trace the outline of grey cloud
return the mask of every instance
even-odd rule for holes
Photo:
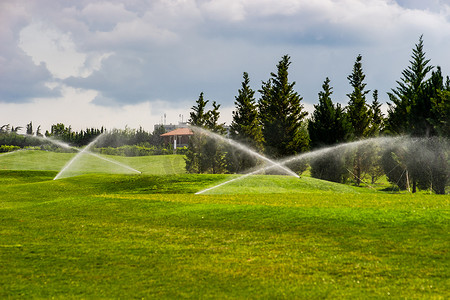
[[[47,69],[45,64],[35,65],[30,57],[25,54],[22,49],[18,48],[19,34],[20,30],[28,24],[32,18],[28,10],[28,7],[16,2],[14,3],[2,2],[0,5],[0,102],[23,103],[39,97],[56,97],[61,94],[59,88],[51,89],[46,85],[49,81],[53,81],[53,77]]]
[[[428,10],[436,12],[440,12],[441,11],[444,4],[450,6],[450,1],[446,0],[426,0],[428,1],[420,0],[396,0],[397,3],[401,6],[409,9]]]
[[[56,97],[60,95],[59,89],[52,90],[46,86],[46,83],[52,79],[51,75],[43,64],[37,66],[33,64],[31,60],[24,57],[19,56],[5,60],[0,59],[0,70],[2,70],[0,74],[0,102],[27,102],[34,98],[47,97]]]
[[[110,1],[105,5],[98,1],[57,1],[43,0],[44,5],[33,7],[33,14],[41,18],[48,16],[48,20],[64,32],[70,32],[78,50],[91,55],[115,53],[102,61],[101,68],[85,78],[73,77],[64,80],[65,84],[73,87],[96,90],[100,93],[94,102],[102,106],[131,104],[147,101],[165,100],[176,104],[187,99],[196,100],[200,92],[204,91],[207,98],[228,105],[232,105],[244,71],[249,72],[253,88],[258,89],[262,80],[267,80],[282,55],[289,54],[293,60],[291,79],[298,82],[296,87],[305,100],[314,102],[325,76],[330,76],[335,86],[335,97],[343,102],[347,88],[346,76],[350,73],[356,55],[362,53],[368,67],[367,71],[373,81],[370,89],[388,90],[389,81],[394,86],[402,67],[406,66],[411,50],[419,35],[424,33],[426,47],[438,28],[448,28],[448,24],[438,23],[429,25],[425,31],[417,32],[428,19],[416,26],[414,22],[421,18],[420,11],[413,14],[390,1],[362,1],[350,11],[335,1],[284,1],[277,12],[269,6],[277,1],[230,1],[231,9],[224,13],[219,5],[215,9],[205,6],[208,1]],[[43,67],[29,66],[36,79],[28,78],[28,86],[32,88],[24,93],[42,95],[54,92],[44,88],[44,83],[52,78]],[[398,0],[403,7],[411,8],[419,2]],[[444,29],[435,40],[445,40]],[[399,67],[398,56],[404,57],[405,63]],[[449,43],[440,42],[440,47],[445,48]],[[228,1],[221,1],[220,5],[227,5]],[[234,10],[238,13],[238,17],[233,16]],[[296,4],[289,10],[291,2]],[[379,81],[384,87],[376,86]],[[392,70],[393,65],[399,69]]]
[[[104,60],[101,69],[93,72],[91,76],[84,78],[77,78],[73,77],[63,80],[65,84],[79,88],[98,90],[101,94],[94,102],[99,105],[118,105],[133,104],[150,100],[164,99],[175,103],[189,99],[195,101],[201,91],[211,91],[210,96],[225,98],[233,98],[225,95],[229,89],[230,71],[224,66],[218,66],[221,60],[220,53],[204,53],[209,50],[193,49],[189,51],[196,52],[198,56],[193,56],[193,53],[186,53],[188,49],[166,49],[166,52],[160,51],[144,55],[140,53],[140,57],[134,56],[132,52],[121,52]],[[224,58],[227,63],[231,58]],[[238,72],[238,81],[240,76]]]

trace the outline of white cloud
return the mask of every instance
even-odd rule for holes
[[[63,79],[72,76],[80,76],[80,70],[83,66],[86,58],[85,54],[76,51],[76,47],[69,34],[60,32],[58,29],[48,27],[41,23],[33,23],[23,29],[20,33],[20,41],[19,45],[25,53],[27,53],[33,60],[36,65],[45,64],[50,72],[57,78]]]

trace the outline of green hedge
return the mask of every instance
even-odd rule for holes
[[[174,153],[173,149],[167,148],[161,148],[153,146],[147,147],[149,146],[129,145],[126,145],[118,147],[108,147],[94,148],[93,151],[102,154],[106,155],[127,156],[139,156],[160,155],[165,155]],[[176,154],[184,154],[186,150],[186,147],[177,149]]]
[[[1,145],[0,148],[0,153],[11,152],[18,150],[19,150],[22,148],[18,146],[8,145]]]

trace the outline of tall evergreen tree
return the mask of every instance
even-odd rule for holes
[[[322,91],[319,92],[319,103],[313,106],[315,109],[311,119],[308,124],[308,130],[312,148],[315,148],[331,145],[344,141],[348,131],[345,115],[339,105],[334,106],[331,98],[332,90],[328,76],[322,86]],[[311,175],[316,178],[337,182],[343,182],[343,176],[346,172],[344,165],[343,157],[330,152],[313,159],[310,161],[311,171]]]
[[[220,124],[219,125],[220,112],[219,110],[221,105],[216,103],[216,101],[213,101],[212,106],[214,107],[210,110],[208,110],[205,116],[206,117],[205,126],[207,129],[215,133],[222,134],[226,133],[225,132],[224,123]]]
[[[208,136],[201,132],[196,132],[194,128],[194,135],[190,138],[185,158],[186,164],[186,170],[190,173],[223,173],[225,169],[225,155],[222,150],[222,145],[214,139],[206,137]],[[206,106],[209,100],[205,100],[202,92],[196,102],[196,105],[192,107],[192,111],[190,115],[189,123],[194,126],[202,127],[215,133],[222,134],[225,132],[223,124],[219,124],[220,113],[219,111],[220,105],[213,101],[213,109],[206,111]]]
[[[294,89],[295,82],[289,83],[288,76],[288,69],[291,63],[289,55],[284,55],[277,66],[277,73],[271,73],[271,77],[268,82],[263,82],[261,90],[261,99],[259,105],[261,122],[263,126],[262,130],[265,143],[265,150],[267,154],[273,157],[283,157],[296,154],[307,150],[309,146],[309,140],[302,124],[308,112],[303,112],[303,106],[301,103],[302,98]]]
[[[430,127],[426,120],[430,109],[430,104],[431,99],[428,99],[424,92],[424,85],[426,81],[426,77],[433,68],[430,64],[430,60],[426,59],[423,47],[423,36],[420,36],[419,43],[415,45],[409,66],[402,73],[402,78],[397,82],[398,86],[396,89],[392,89],[390,93],[388,93],[391,103],[389,103],[388,116],[386,123],[386,127],[387,131],[393,134],[402,134],[423,135],[429,132]]]
[[[235,105],[236,109],[232,112],[233,118],[230,127],[230,136],[235,140],[246,145],[259,152],[261,152],[263,147],[263,140],[256,101],[254,97],[255,92],[249,85],[250,81],[248,75],[248,73],[244,72],[242,86],[238,91],[238,96],[235,97]],[[255,166],[256,162],[254,158],[247,154],[237,150],[230,146],[227,152],[228,168],[229,172],[239,172]]]
[[[34,134],[32,122],[30,121],[31,122],[26,125],[26,134],[28,135],[32,135]]]
[[[261,128],[259,123],[259,119],[256,101],[254,97],[255,92],[249,85],[250,79],[249,81],[248,73],[244,72],[243,77],[242,88],[238,90],[238,96],[235,97],[235,104],[236,110],[232,112],[233,118],[230,127],[230,136],[234,139],[244,143],[257,150],[261,151],[263,141]]]
[[[364,157],[362,157],[362,161],[363,169],[367,171],[371,178],[371,183],[374,184],[378,178],[380,178],[384,173],[383,168],[381,164],[381,149],[378,147],[376,142],[368,144],[364,146],[362,150]],[[378,90],[374,90],[373,94],[373,100],[371,105],[369,109],[369,117],[370,121],[368,130],[367,135],[369,137],[375,137],[379,136],[384,126],[384,118],[383,114],[381,110],[381,104],[378,100]]]
[[[202,149],[206,143],[206,139],[203,135],[198,133],[194,133],[194,135],[190,139],[188,143],[188,148],[185,159],[186,165],[186,169],[188,173],[202,173],[206,172],[206,171],[202,163]],[[190,117],[189,121],[190,125],[198,127],[205,127],[208,117],[208,113],[205,109],[208,102],[208,100],[204,100],[204,95],[202,91],[197,100],[195,105],[191,108]]]
[[[322,86],[323,90],[319,92],[319,103],[313,107],[315,108],[311,119],[308,124],[308,130],[312,148],[331,145],[345,141],[349,130],[345,116],[339,104],[335,106],[332,101],[331,96],[333,92],[331,87],[329,78],[327,76]]]
[[[373,100],[369,110],[369,117],[370,121],[369,126],[368,136],[378,136],[383,129],[384,127],[384,118],[383,114],[381,110],[381,104],[378,100],[378,90],[374,90],[373,95]]]
[[[401,80],[397,81],[398,87],[389,93],[390,101],[386,126],[387,132],[395,134],[407,134],[412,136],[425,137],[431,137],[435,135],[442,135],[438,124],[442,125],[438,111],[439,103],[443,103],[439,99],[446,100],[441,98],[446,93],[444,92],[449,84],[445,83],[439,66],[435,72],[434,67],[430,65],[430,60],[426,58],[423,45],[423,37],[421,36],[413,51],[409,66],[403,71]],[[429,159],[421,154],[435,142],[431,139],[416,147],[410,147],[407,152],[403,157],[398,155],[398,151],[392,151],[384,156],[401,157],[405,170],[409,175],[409,181],[412,187],[412,192],[416,192],[417,187],[422,188],[430,184],[433,186],[442,186],[444,176],[438,175],[442,173],[440,169],[445,165],[446,159],[436,159],[441,163],[434,163],[427,160]],[[441,192],[443,189],[437,189]],[[427,78],[428,77],[431,71],[431,76]],[[450,117],[447,115],[446,120]]]
[[[208,114],[206,110],[205,111],[206,106],[209,101],[210,100],[204,100],[204,94],[205,93],[201,92],[195,106],[191,107],[192,111],[190,114],[189,124],[193,126],[204,127],[206,124],[208,118]]]
[[[223,173],[225,172],[226,162],[224,148],[224,143],[214,138],[206,137],[206,140],[201,150],[201,161],[202,169],[206,170],[206,172],[214,174]],[[213,108],[207,112],[206,127],[211,132],[221,135],[225,134],[226,131],[223,124],[219,124],[220,112],[219,110],[220,106],[214,100],[212,104]]]
[[[335,136],[331,133],[334,129],[335,117],[335,108],[333,104],[331,99],[332,91],[332,87],[329,85],[330,81],[327,76],[322,86],[323,90],[319,92],[319,103],[316,105],[314,105],[314,111],[310,121],[308,124],[308,130],[312,148],[314,148],[325,145],[330,145],[335,143]]]
[[[365,76],[362,69],[362,56],[358,54],[356,61],[354,65],[352,74],[347,77],[351,86],[353,87],[352,93],[346,95],[349,97],[349,102],[347,108],[347,113],[348,119],[351,125],[352,131],[352,135],[354,139],[359,139],[365,137],[367,133],[368,127],[370,123],[368,110],[366,102],[366,94],[369,93],[369,90],[364,90],[366,86],[364,82]]]
[[[353,89],[352,93],[348,94],[349,100],[347,108],[347,116],[348,120],[351,125],[351,133],[353,139],[359,139],[363,138],[367,135],[370,122],[368,108],[366,102],[366,94],[370,91],[365,90],[366,84],[364,83],[365,75],[362,69],[362,56],[358,55],[351,74],[347,78]],[[363,153],[362,149],[357,149],[354,159],[353,168],[354,166],[354,173],[353,173],[357,185],[360,184],[363,171]]]

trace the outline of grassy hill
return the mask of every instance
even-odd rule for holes
[[[9,169],[16,162],[17,170],[6,170],[5,156],[0,157],[0,287],[0,298],[233,298],[396,298],[449,298],[450,256],[450,200],[448,196],[421,194],[393,194],[331,183],[305,177],[299,179],[285,176],[253,176],[232,182],[200,195],[194,193],[235,178],[231,175],[206,175],[176,174],[179,157],[165,157],[165,163],[150,162],[150,157],[134,158],[114,158],[135,168],[144,170],[143,174],[90,174],[54,180],[60,166],[67,162],[73,154],[59,154],[52,158],[40,153],[29,152],[25,155],[35,170],[19,170],[19,162],[10,161]]]
[[[146,156],[136,157],[127,157],[103,155],[99,156],[94,156],[87,153],[80,155],[76,162],[71,165],[68,171],[71,176],[81,175],[88,173],[123,174],[134,172],[116,163],[124,164],[145,174],[170,174],[185,173],[184,165],[185,165],[183,156],[177,155]],[[18,151],[13,153],[0,154],[0,170],[48,170],[59,171],[78,153],[59,153],[47,151]]]

